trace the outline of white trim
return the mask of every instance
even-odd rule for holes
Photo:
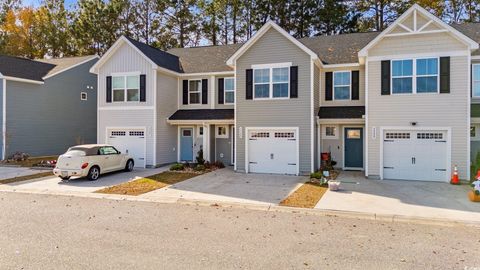
[[[242,128],[240,127],[237,134],[237,91],[235,91],[234,96],[235,96],[234,111],[234,123],[235,131],[234,152],[235,150],[234,159],[234,171],[237,171],[237,166],[238,148],[237,141],[243,137],[239,136],[236,136],[242,132]],[[234,68],[234,74],[235,78],[236,78],[236,65]],[[236,86],[237,80],[235,79],[235,89],[237,89],[237,84]]]
[[[332,94],[332,101],[341,101],[339,102],[346,101],[351,101],[352,99],[352,70],[339,70],[337,71],[333,71],[332,82],[332,89],[333,87]],[[335,99],[335,87],[345,87],[348,86],[349,88],[349,98],[347,99]],[[340,85],[336,86],[335,83],[335,75],[338,73],[348,73],[349,75],[349,81],[348,85]]]
[[[282,63],[275,63],[263,64],[259,64],[251,65],[252,70],[253,69],[257,69],[278,68],[290,67],[292,66],[292,62],[286,62]]]
[[[369,81],[368,73],[369,71],[369,62],[365,63],[365,116],[364,114],[365,127],[364,131],[365,137],[365,150],[364,148],[365,154],[365,166],[364,164],[365,170],[365,177],[368,177],[369,173],[368,170],[369,166],[368,161],[369,163],[369,148],[368,150],[369,142],[369,124],[368,119],[369,97],[368,92],[369,94],[369,87],[368,89]]]
[[[363,48],[358,53],[359,58],[368,56],[368,51],[387,35],[400,23],[405,19],[413,12],[420,12],[424,16],[444,27],[450,34],[469,47],[470,50],[474,50],[479,48],[479,44],[475,41],[460,32],[449,25],[445,23],[435,16],[430,13],[419,5],[418,4],[414,4],[396,20],[379,35],[371,41]],[[419,32],[418,31],[408,34],[421,33],[426,33],[424,32]],[[431,30],[427,32],[432,32]]]
[[[361,63],[346,63],[344,64],[333,64],[323,65],[323,69],[343,68],[353,68],[362,66],[359,64]]]
[[[480,124],[480,117],[471,117],[471,124]]]
[[[63,69],[51,74],[47,75],[41,78],[44,80],[45,80],[52,77],[69,70],[86,63],[90,61],[95,59],[99,59],[100,57],[97,55],[95,55],[85,60],[73,65]],[[47,61],[46,63],[48,63]]]
[[[419,31],[420,32],[434,22],[432,21],[434,20],[430,20],[421,27],[416,31]]]
[[[424,130],[431,131],[429,130],[436,131],[446,131],[447,148],[446,159],[447,160],[446,165],[446,177],[445,181],[448,181],[448,178],[451,173],[451,156],[452,140],[451,127],[423,127],[401,126],[380,126],[380,132],[378,137],[380,145],[379,158],[380,163],[379,172],[380,179],[383,180],[383,175],[384,171],[383,167],[384,163],[383,151],[384,143],[384,132],[391,130],[397,130],[420,131]],[[468,139],[470,139],[470,128],[467,128],[468,134]],[[467,152],[468,156],[470,156],[470,152]],[[470,142],[467,143],[470,145]]]
[[[407,95],[418,94],[422,95],[429,94],[440,94],[440,59],[437,57],[417,57],[419,58],[396,59],[390,61],[390,69],[392,74],[390,77],[390,95]],[[417,72],[417,60],[428,60],[431,59],[437,59],[437,75],[418,75]],[[422,92],[418,93],[417,84],[417,78],[428,77],[433,77],[436,76],[437,78],[437,92]],[[412,87],[411,92],[407,93],[393,93],[393,79],[401,79],[404,78],[412,78]],[[412,61],[412,75],[408,76],[409,75],[395,76],[393,74],[393,63],[398,61]]]
[[[319,119],[321,118],[317,119],[317,123],[321,125],[336,124],[363,124],[367,121],[366,120],[365,118],[344,118],[346,119],[341,118],[323,119]]]
[[[198,125],[196,126],[197,138],[203,138],[205,133],[205,129],[203,123],[202,125]],[[200,130],[202,130],[202,134],[200,134]]]
[[[228,139],[229,137],[229,126],[227,125],[215,125],[215,139]],[[225,128],[225,134],[223,135],[219,135],[218,132],[221,127],[224,128]]]
[[[235,104],[235,93],[236,85],[236,81],[235,77],[224,77],[224,105],[231,105]],[[228,92],[233,92],[234,94],[234,102],[227,102],[226,97],[226,95],[227,91],[225,87],[227,78],[228,79],[233,79],[233,83],[234,87],[233,90],[228,90]]]
[[[80,96],[81,100],[82,101],[87,101],[88,99],[88,93],[86,92],[81,92],[81,98]],[[82,96],[85,95],[85,98]]]
[[[290,91],[291,87],[290,82],[290,66],[287,65],[290,63],[280,63],[276,64],[254,65],[258,67],[253,69],[253,96],[253,100],[281,100],[290,99]],[[273,81],[273,69],[278,69],[280,68],[287,68],[288,72],[287,73],[288,77],[286,81],[276,82]],[[277,97],[273,96],[273,84],[288,84],[288,89],[287,96]],[[262,69],[269,69],[269,80],[266,84],[265,82],[257,83],[255,81],[255,71]],[[269,85],[269,97],[262,97],[256,98],[256,92],[255,85]]]
[[[312,60],[317,60],[318,56],[315,53],[289,34],[283,29],[272,21],[269,21],[263,25],[254,35],[251,39],[250,39],[244,44],[227,60],[226,64],[230,66],[234,66],[237,59],[243,55],[244,53],[272,27],[298,47],[310,56]]]
[[[171,124],[172,125],[199,125],[203,123],[208,124],[212,124],[225,125],[234,124],[234,120],[233,119],[231,120],[171,120],[167,119],[167,123]]]
[[[153,125],[153,147],[154,151],[153,160],[153,166],[156,167],[157,165],[157,110],[155,109],[153,112],[153,120],[154,118]],[[154,108],[158,108],[157,107],[158,92],[157,89],[157,79],[158,75],[157,72],[153,72],[154,76],[153,81],[154,81],[153,86],[153,92]]]
[[[201,126],[203,129],[203,134],[201,137],[199,133],[198,136],[202,138],[203,150],[204,159],[210,162],[212,161],[210,155],[210,135],[211,137],[210,130],[210,125],[204,123],[204,124],[197,126],[197,127],[199,131]]]
[[[203,103],[202,91],[203,83],[203,78],[194,78],[192,79],[188,79],[188,85],[187,89],[188,97],[188,104],[186,105],[206,105],[204,104]],[[200,86],[199,90],[195,91],[196,92],[191,92],[190,89],[190,81],[200,81]],[[199,103],[190,103],[190,93],[195,94],[199,94]]]
[[[120,73],[113,73],[111,74],[112,82],[112,103],[140,103],[140,73],[134,72],[124,72]],[[128,84],[127,79],[129,77],[137,77],[138,83],[138,89],[130,88],[128,88]],[[115,78],[122,78],[124,79],[124,83],[123,88],[114,88],[113,85],[113,79]],[[129,101],[128,98],[128,90],[137,90],[138,94],[138,100],[133,100]],[[123,101],[115,101],[115,97],[114,92],[116,91],[123,91],[124,93],[124,97]]]
[[[3,89],[2,100],[2,139],[3,143],[2,148],[2,155],[1,159],[4,160],[6,157],[6,150],[7,136],[6,131],[7,133],[6,124],[6,111],[7,113],[6,106],[6,93],[7,95],[6,86],[6,80],[4,79],[2,83],[3,84],[2,91]]]
[[[310,66],[310,85],[311,83],[310,92],[311,97],[310,100],[311,126],[310,130],[311,140],[311,173],[315,172],[316,168],[315,167],[315,123],[314,116],[315,118],[314,101],[314,90],[315,92],[314,83],[314,61],[311,61]],[[297,134],[297,141],[299,141],[299,138]],[[320,93],[319,95],[319,100],[320,98]],[[320,68],[319,71],[320,73]],[[289,80],[290,82],[290,77]],[[290,97],[290,92],[289,95]]]
[[[470,138],[471,116],[471,101],[473,93],[471,78],[473,77],[472,74],[471,56],[469,54],[468,59],[468,85],[472,91],[472,95],[468,94],[468,100],[467,107],[468,105],[467,114],[467,138]],[[471,179],[470,163],[471,165],[471,145],[470,140],[468,140],[467,145],[467,175],[467,180]]]
[[[402,36],[419,35],[424,35],[431,34],[444,33],[449,32],[449,31],[445,29],[440,29],[442,30],[436,30],[417,32],[399,33],[386,34],[385,37],[395,37]]]
[[[12,81],[28,83],[36,84],[41,85],[45,83],[42,81],[33,80],[21,78],[8,76],[3,76],[3,74],[0,78],[1,79]]]
[[[146,126],[132,126],[128,127],[124,126],[106,126],[105,129],[105,144],[109,144],[109,130],[115,129],[126,130],[124,131],[137,130],[142,130],[144,133],[144,168],[148,167],[147,166],[147,130]]]
[[[98,110],[136,110],[154,110],[155,108],[155,106],[142,106],[134,105],[132,106],[106,106],[98,107]]]
[[[297,153],[296,157],[297,173],[296,175],[300,175],[300,155],[299,150],[300,152],[299,142],[300,140],[299,127],[245,127],[245,173],[249,173],[248,143],[249,141],[249,132],[253,130],[293,130],[295,131],[296,139],[296,143]]]
[[[189,77],[193,76],[197,77],[214,76],[219,76],[226,75],[224,76],[233,75],[236,73],[233,71],[222,71],[220,72],[208,72],[190,73],[179,73],[178,76],[181,77]]]
[[[230,126],[231,132],[231,136],[230,138],[231,142],[234,141],[231,144],[231,157],[230,161],[231,165],[235,165],[234,154],[235,149],[234,151],[235,142],[237,138],[236,137],[236,133],[235,126],[233,125]]]
[[[411,59],[418,58],[431,57],[429,58],[436,57],[445,57],[468,56],[471,54],[466,50],[457,50],[453,51],[437,52],[417,53],[414,53],[414,52],[407,54],[388,55],[376,56],[372,56],[368,57],[366,61],[368,62],[372,62],[384,60],[394,60]]]
[[[209,87],[208,91],[211,93],[207,94],[210,96],[208,97],[207,98],[207,103],[210,102],[210,108],[213,109],[215,108],[216,101],[219,100],[215,98],[216,94],[215,96],[216,88],[215,90],[216,80],[215,76],[210,76],[208,80],[210,85],[207,87]],[[211,100],[208,100],[209,99]]]
[[[405,30],[410,33],[414,31],[414,30],[411,29],[407,27],[401,23],[398,23],[398,27],[399,26]],[[415,24],[414,25],[415,27]]]
[[[181,159],[181,138],[183,134],[181,133],[182,129],[191,129],[192,131],[192,160],[190,160],[191,162],[195,161],[195,157],[196,157],[194,150],[195,152],[195,146],[194,148],[196,138],[195,134],[195,130],[194,126],[178,126],[178,140],[177,157],[177,161],[178,163],[183,162]]]
[[[480,60],[480,55],[473,55],[475,56],[471,56],[471,60]]]
[[[356,170],[363,171],[365,167],[365,158],[366,152],[364,148],[362,152],[363,157],[362,158],[363,162],[363,166],[361,167],[346,167],[345,164],[346,157],[345,148],[346,130],[347,128],[358,129],[362,128],[362,136],[363,136],[362,140],[363,148],[365,147],[365,140],[367,139],[365,135],[365,127],[361,125],[346,125],[342,126],[342,134],[341,138],[342,142],[342,170]]]
[[[110,73],[110,76],[114,77],[129,76],[139,76],[141,75],[141,71],[132,71],[130,72],[114,72]]]

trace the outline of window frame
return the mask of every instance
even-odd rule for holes
[[[224,104],[228,105],[232,105],[235,104],[236,101],[235,98],[236,82],[235,77],[225,77],[224,80],[224,94],[223,92],[224,98]],[[233,90],[227,90],[226,87],[226,81],[231,79],[232,81],[233,79]],[[233,102],[227,102],[227,100],[226,96],[227,92],[232,93],[233,93],[234,98]]]
[[[88,93],[86,92],[81,92],[81,96],[80,94],[81,98],[81,101],[88,101]]]
[[[228,125],[217,125],[215,128],[215,138],[219,138],[228,139],[229,137],[229,130]],[[223,127],[225,130],[225,134],[219,135],[219,129]]]
[[[204,127],[202,126],[197,126],[197,137],[203,137],[204,131]]]
[[[351,101],[352,99],[352,71],[350,70],[339,70],[333,72],[332,81],[332,89],[333,87],[332,100],[335,101]],[[344,87],[348,85],[335,85],[335,79],[336,73],[349,73],[349,82],[348,86],[349,88],[349,98],[347,99],[335,99],[335,87]]]
[[[472,98],[480,98],[480,92],[479,95],[475,95],[475,90],[474,92],[475,87],[474,87],[476,83],[479,83],[480,85],[480,78],[477,79],[479,80],[475,80],[474,71],[475,66],[476,66],[480,67],[480,63],[474,63],[473,65],[472,63],[471,73],[472,71],[471,77],[472,75],[472,84],[471,86]]]
[[[189,79],[188,82],[188,105],[202,105],[202,78],[197,78],[193,79]],[[194,92],[190,91],[190,82],[193,81],[198,81],[200,86],[198,90]],[[191,93],[198,94],[199,96],[199,102],[197,103],[191,103],[190,96]]]
[[[112,80],[112,102],[115,103],[140,103],[140,72],[134,72],[130,73],[117,73],[111,74]],[[138,83],[138,89],[136,89],[138,92],[138,100],[134,101],[128,101],[128,90],[134,90],[136,90],[132,88],[130,89],[127,87],[127,77],[135,77],[133,76],[137,77]],[[114,88],[113,83],[115,77],[123,77],[123,88]],[[124,97],[123,101],[115,101],[115,97],[114,92],[117,91],[122,91],[122,89],[124,93]]]
[[[290,99],[290,93],[291,89],[290,80],[290,69],[293,63],[278,63],[274,64],[267,64],[251,65],[253,78],[252,82],[253,100],[283,100]],[[287,78],[286,82],[273,82],[273,69],[277,68],[287,68],[288,72],[287,73],[288,78]],[[269,83],[255,83],[255,70],[269,69]],[[287,97],[273,97],[273,84],[284,84],[287,84]],[[256,97],[255,85],[269,85],[269,97]]]
[[[440,94],[440,57],[433,56],[431,57],[427,56],[424,57],[403,58],[395,59],[391,59],[390,62],[390,92],[391,95],[416,95],[418,94],[423,95]],[[433,59],[437,59],[437,92],[417,92],[417,78],[426,77],[431,77],[434,75],[417,75],[417,60],[424,60]],[[395,76],[395,78],[412,78],[412,93],[393,93],[393,78],[394,80],[393,71],[393,61],[406,61],[411,59],[412,63],[412,76]]]
[[[338,125],[323,125],[322,128],[322,139],[338,139],[339,137],[339,129]],[[333,135],[327,135],[327,128],[334,128],[335,132],[336,133],[332,136]]]

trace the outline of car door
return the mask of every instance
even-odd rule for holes
[[[99,151],[100,155],[100,160],[99,165],[101,169],[102,172],[108,172],[112,171],[116,169],[118,153],[118,151],[114,148],[110,146],[104,146],[106,147],[101,147]]]

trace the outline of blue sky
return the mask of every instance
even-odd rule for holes
[[[42,0],[23,0],[22,2],[24,6],[35,6],[33,7],[39,6]],[[76,0],[65,0],[65,5],[66,7],[70,7],[71,5],[76,3]]]

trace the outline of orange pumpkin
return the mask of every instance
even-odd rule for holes
[[[473,190],[472,190],[468,192],[468,196],[470,200],[470,201],[475,202],[480,202],[480,195],[476,195]]]

